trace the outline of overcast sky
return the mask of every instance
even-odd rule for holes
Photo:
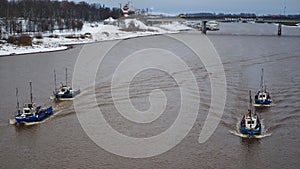
[[[161,12],[173,14],[193,12],[204,12],[227,13],[237,13],[246,12],[260,14],[283,14],[285,6],[286,14],[300,14],[300,0],[131,0],[136,8],[142,9],[151,8],[155,12]],[[128,0],[86,0],[87,3],[95,2],[99,3],[104,4],[108,7],[118,7],[120,2],[128,2]],[[78,2],[83,0],[73,0]]]

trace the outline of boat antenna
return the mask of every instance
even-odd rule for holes
[[[31,103],[33,103],[33,99],[32,88],[32,82],[31,81],[29,82],[30,86],[30,97]]]
[[[250,129],[252,125],[252,103],[251,90],[249,90],[249,100],[250,98],[249,107],[249,113],[251,124],[250,125]]]
[[[264,81],[263,77],[264,71],[262,67],[262,69],[261,82],[261,89],[263,93],[264,91]]]
[[[251,114],[252,110],[252,103],[251,90],[249,90],[249,106],[250,114]],[[250,115],[250,116],[251,116],[251,115]]]
[[[54,70],[54,78],[55,88],[55,92],[57,92],[57,86],[56,75],[55,68]]]
[[[17,102],[17,111],[19,115],[20,113],[20,106],[18,94],[18,88],[16,88],[16,92]]]
[[[66,69],[66,87],[67,85],[67,67]]]

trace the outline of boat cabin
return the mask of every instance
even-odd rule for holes
[[[255,97],[256,99],[263,102],[268,99],[270,99],[269,93],[267,92],[261,92],[259,91]]]
[[[26,103],[28,104],[24,104],[23,109],[23,113],[22,114],[26,116],[30,116],[30,115],[34,114],[36,108],[34,103]]]
[[[252,116],[253,117],[247,116],[245,119],[245,127],[248,129],[254,129],[257,125],[257,118]]]
[[[72,88],[68,86],[61,86],[59,89],[58,94],[69,94],[71,92]]]

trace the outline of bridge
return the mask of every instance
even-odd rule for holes
[[[277,16],[275,17],[271,16],[251,17],[235,17],[217,16],[197,17],[184,17],[186,16],[178,17],[167,17],[155,16],[157,17],[152,16],[154,17],[149,17],[145,18],[147,23],[163,22],[172,21],[177,21],[181,22],[186,21],[195,21],[202,22],[202,33],[206,35],[206,23],[209,21],[227,22],[244,21],[252,21],[260,23],[278,23],[278,27],[277,34],[279,36],[281,36],[282,32],[282,24],[295,24],[300,23],[300,18],[294,18],[282,16]]]

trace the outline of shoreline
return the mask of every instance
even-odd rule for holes
[[[0,53],[0,57],[18,56],[32,54],[47,53],[54,52],[65,51],[73,48],[73,46],[89,44],[97,43],[102,42],[112,41],[119,40],[125,40],[137,38],[151,36],[156,36],[172,34],[176,34],[181,32],[183,31],[178,31],[176,32],[161,33],[153,34],[140,35],[128,37],[122,37],[114,39],[98,40],[97,40],[90,42],[72,43],[66,43],[61,45],[60,47],[64,47],[66,48],[56,49],[58,48],[53,48],[49,50],[39,51],[40,50],[34,51],[25,51],[21,53],[13,53],[1,55]],[[39,49],[38,47],[37,49]]]
[[[58,36],[54,38],[49,36],[49,33],[43,33],[42,38],[38,39],[32,36],[32,42],[36,44],[31,46],[18,46],[5,42],[0,45],[0,57],[9,56],[22,55],[36,53],[40,53],[60,51],[66,50],[72,48],[69,46],[79,45],[116,40],[124,40],[128,39],[148,36],[152,36],[168,34],[178,33],[184,30],[188,30],[192,29],[181,23],[177,22],[170,23],[166,24],[161,24],[154,26],[147,26],[142,22],[136,19],[128,19],[124,21],[123,26],[109,25],[111,24],[106,25],[102,23],[98,23],[96,27],[91,25],[93,23],[85,23],[80,31],[76,32],[68,30],[65,30],[61,32],[56,31],[51,34]],[[129,24],[134,24],[134,29],[125,31],[122,29],[128,29]],[[78,38],[82,36],[85,38]]]
[[[124,40],[143,37],[152,36],[166,35],[171,34],[177,34],[182,32],[186,32],[195,31],[195,29],[184,29],[172,30],[160,32],[133,32],[129,35],[128,32],[123,32],[124,34],[118,37],[109,37],[97,39],[88,40],[84,41],[73,41],[67,42],[62,41],[59,45],[58,47],[48,48],[49,50],[48,49],[41,46],[38,46],[43,48],[37,48],[27,51],[26,50],[26,49],[19,53],[15,53],[15,51],[10,52],[12,53],[6,54],[1,54],[1,49],[0,52],[0,57],[14,56],[32,54],[55,52],[64,51],[72,48],[74,47],[72,46],[89,44],[102,42],[120,40]],[[274,29],[271,33],[269,32],[258,32],[254,33],[252,29],[251,31],[250,26],[254,24],[248,23],[247,25],[243,23],[244,27],[243,32],[239,31],[233,32],[228,32],[227,30],[228,28],[232,28],[235,24],[231,24],[223,23],[222,26],[224,26],[222,30],[216,32],[212,31],[208,34],[211,36],[217,35],[244,36],[276,36],[276,25],[269,24],[259,25],[262,26],[267,26],[270,28]],[[298,30],[295,34],[290,34],[285,32],[281,37],[300,37],[299,31],[300,26],[294,27],[288,26],[284,26],[284,29],[291,29]],[[118,30],[117,34],[123,31],[119,30]],[[115,34],[115,32],[111,32],[111,34]],[[241,23],[236,23],[239,24]]]
[[[0,57],[16,56],[23,55],[33,54],[44,53],[56,52],[68,50],[73,48],[73,45],[68,45],[64,46],[65,48],[60,49],[56,49],[41,51],[23,52],[25,53],[13,53],[2,55],[0,53]]]

